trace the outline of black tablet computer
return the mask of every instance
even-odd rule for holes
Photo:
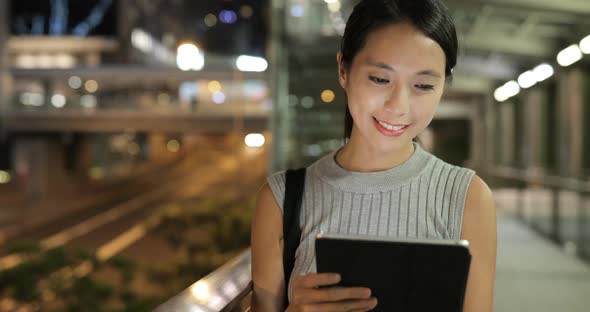
[[[378,306],[372,311],[419,312],[462,312],[464,297],[471,259],[468,241],[409,239],[392,239],[374,236],[360,236],[321,234],[315,239],[317,273],[340,273],[341,281],[337,286],[354,287],[369,287],[372,291],[372,295],[378,299]]]

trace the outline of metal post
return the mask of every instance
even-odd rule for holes
[[[588,212],[586,208],[587,204],[586,199],[589,197],[587,192],[580,192],[578,199],[578,227],[579,231],[578,235],[579,239],[578,244],[578,254],[583,258],[590,261],[590,220]]]
[[[552,227],[550,235],[556,242],[560,243],[560,223],[559,219],[560,215],[559,211],[560,209],[560,199],[559,188],[553,186],[552,191],[552,215],[551,217]]]

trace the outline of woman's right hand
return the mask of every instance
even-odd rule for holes
[[[337,284],[340,280],[339,274],[327,273],[311,273],[309,274],[295,277],[293,281],[292,290],[292,299],[286,311],[287,312],[310,312],[314,311],[329,312],[352,311],[369,311],[377,306],[377,299],[371,296],[371,289],[362,287],[336,287],[320,288],[320,286],[329,286]]]

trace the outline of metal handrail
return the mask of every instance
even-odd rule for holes
[[[558,188],[583,193],[590,193],[590,181],[585,181],[577,178],[565,177],[547,174],[544,170],[535,168],[536,169],[519,169],[506,166],[493,166],[486,170],[488,174],[494,177],[504,178],[506,179],[538,185],[543,185],[552,188]]]
[[[561,191],[568,191],[576,193],[580,196],[578,211],[582,212],[586,204],[586,200],[590,195],[590,180],[585,181],[579,178],[558,176],[549,174],[544,170],[540,168],[518,169],[505,166],[490,166],[486,171],[491,177],[524,183],[526,184],[520,188],[525,189],[532,186],[539,186],[550,189],[551,193],[551,212],[549,219],[550,229],[542,228],[537,224],[529,222],[525,216],[524,205],[524,191],[517,198],[517,216],[539,234],[558,244],[565,243],[562,233],[561,207],[560,195]],[[583,215],[579,215],[579,231],[576,238],[577,244],[582,247],[577,249],[577,255],[590,263],[590,248],[586,246],[590,238],[580,229],[586,225],[587,219]]]
[[[153,312],[219,312],[242,311],[240,307],[243,300],[252,292],[251,271],[251,254],[249,248],[219,268],[190,286],[182,292],[156,308]]]

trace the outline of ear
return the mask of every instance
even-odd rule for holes
[[[338,73],[338,79],[341,86],[344,90],[346,85],[348,76],[345,64],[342,61],[342,55],[341,51],[338,51],[337,55]]]

